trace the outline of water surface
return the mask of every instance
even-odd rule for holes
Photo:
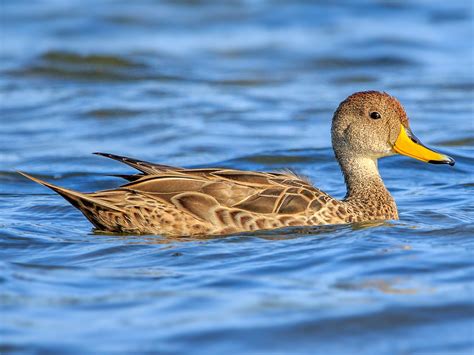
[[[470,1],[239,1],[90,1],[44,2],[2,1],[1,13],[0,248],[0,351],[120,352],[198,353],[355,353],[364,354],[469,353],[474,350],[473,238],[474,232],[473,9]],[[369,89],[384,90],[398,97],[406,107],[415,133],[428,145],[434,146],[457,159],[456,167],[427,165],[404,157],[390,157],[380,162],[381,173],[398,203],[401,221],[381,223],[291,229],[222,238],[169,239],[158,236],[120,236],[95,233],[80,213],[50,191],[19,176],[14,170],[26,171],[63,186],[83,191],[112,188],[121,181],[108,175],[129,172],[129,168],[89,153],[100,150],[167,164],[190,166],[216,165],[240,169],[271,170],[292,168],[332,195],[343,198],[346,190],[330,146],[330,119],[338,103],[352,92]]]

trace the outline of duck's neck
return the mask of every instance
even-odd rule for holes
[[[380,175],[378,169],[377,160],[369,157],[354,157],[340,157],[338,160],[342,170],[347,188],[347,193],[344,200],[354,200],[352,199],[362,200],[369,199],[392,200],[390,193],[386,188]]]
[[[376,159],[364,157],[337,157],[343,173],[347,188],[347,194],[342,202],[348,206],[353,214],[348,221],[355,222],[374,220],[394,220],[398,219],[398,213],[396,203],[385,186],[379,173]]]

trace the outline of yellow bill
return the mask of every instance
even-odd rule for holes
[[[426,162],[434,164],[448,164],[452,167],[455,163],[455,160],[447,155],[442,154],[430,149],[423,145],[417,137],[413,134],[409,128],[405,128],[402,124],[400,133],[397,139],[393,148],[397,153],[416,159]]]

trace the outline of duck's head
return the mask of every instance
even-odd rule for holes
[[[332,125],[332,141],[334,150],[338,159],[353,157],[371,158],[375,159],[399,153],[429,163],[454,165],[455,161],[451,157],[437,152],[423,145],[417,137],[411,131],[408,118],[404,109],[398,100],[385,93],[374,91],[354,93],[340,104],[334,115]]]

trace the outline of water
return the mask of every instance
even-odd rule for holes
[[[90,1],[1,2],[0,258],[1,282],[0,352],[75,352],[244,353],[321,353],[398,354],[433,353],[468,354],[474,350],[473,237],[474,233],[473,12],[471,1],[246,1],[218,2],[196,1]],[[411,118],[413,130],[426,143],[456,158],[456,167],[427,165],[401,156],[382,160],[381,173],[398,203],[401,220],[396,222],[287,230],[224,238],[168,239],[158,236],[118,236],[95,233],[83,216],[54,193],[15,174],[15,169],[26,171],[61,185],[84,191],[112,188],[121,181],[107,175],[131,172],[127,167],[90,154],[94,151],[105,151],[163,163],[186,166],[218,165],[241,169],[272,170],[288,167],[310,177],[317,186],[338,197],[345,195],[343,181],[330,148],[330,118],[338,103],[354,90],[382,89],[400,98]]]

